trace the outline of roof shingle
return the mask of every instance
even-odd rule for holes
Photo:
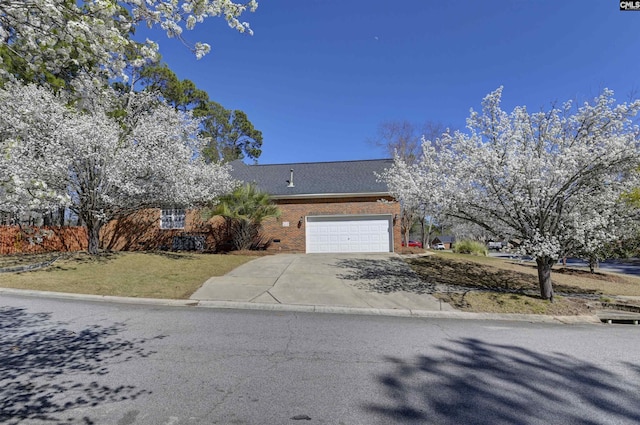
[[[231,162],[232,169],[231,175],[236,179],[249,183],[255,183],[258,189],[269,194],[274,197],[332,194],[338,195],[353,194],[385,194],[389,192],[385,182],[378,182],[376,173],[380,173],[393,165],[393,159],[378,159],[372,160],[325,162],[258,165],[247,165],[240,161]],[[293,188],[288,184],[293,169]]]

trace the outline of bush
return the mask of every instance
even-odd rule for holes
[[[246,220],[236,219],[229,219],[228,227],[230,236],[230,241],[234,250],[266,250],[271,243],[271,239],[263,234],[261,231],[261,225]]]
[[[487,247],[482,243],[477,241],[465,240],[461,240],[463,241],[456,242],[452,251],[456,253],[477,255],[486,256],[488,255],[488,251]]]

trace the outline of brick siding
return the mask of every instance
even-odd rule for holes
[[[0,226],[0,254],[4,255],[9,254],[37,253],[67,251],[79,251],[87,249],[87,235],[86,228],[74,226],[45,226],[37,227],[25,226],[21,227],[17,226]]]
[[[310,216],[337,215],[367,215],[388,214],[392,216],[400,216],[400,205],[390,198],[386,198],[387,202],[381,202],[379,197],[321,198],[312,199],[280,200],[276,202],[281,212],[281,217],[264,220],[262,233],[272,241],[267,250],[279,252],[297,252],[304,253],[306,249],[305,230],[305,217]],[[195,234],[205,236],[208,251],[217,251],[226,245],[224,221],[220,216],[204,222],[199,210],[186,210],[185,229],[160,230],[160,209],[148,209],[137,212],[119,220],[114,220],[103,227],[101,234],[101,248],[108,250],[123,250],[128,251],[166,249],[171,249],[173,237],[185,234]],[[36,228],[43,236],[33,235],[33,229],[22,230],[16,226],[0,226],[0,254],[29,253],[52,251],[78,251],[87,249],[87,236],[85,227],[50,227]],[[393,233],[393,244],[395,252],[401,249],[400,220],[394,220]],[[288,222],[288,227],[283,226]]]
[[[222,218],[216,217],[208,221],[203,220],[200,210],[186,210],[185,229],[160,229],[160,209],[147,209],[132,214],[122,219],[112,221],[105,226],[101,234],[102,248],[112,250],[136,251],[141,250],[171,250],[174,237],[186,234],[205,236],[207,250],[216,251],[224,244],[225,238]]]
[[[298,200],[280,200],[276,201],[281,212],[281,217],[269,219],[263,223],[263,233],[273,240],[267,250],[286,252],[306,252],[306,240],[305,217],[310,216],[335,215],[355,215],[388,214],[395,216],[400,214],[400,205],[389,198],[384,199],[391,202],[380,202],[380,197],[360,198],[322,198]],[[393,239],[394,251],[399,251],[401,246],[400,223],[399,217],[393,227]],[[288,222],[288,227],[283,226]]]

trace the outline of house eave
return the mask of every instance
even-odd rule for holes
[[[276,200],[284,200],[307,199],[324,199],[331,198],[329,199],[350,198],[360,198],[383,197],[391,197],[390,192],[370,192],[368,193],[329,193],[307,194],[281,195],[271,195],[271,199]]]

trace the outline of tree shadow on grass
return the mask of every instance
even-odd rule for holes
[[[22,308],[0,307],[0,423],[17,424],[27,420],[52,421],[61,422],[60,416],[72,409],[128,400],[133,400],[148,392],[130,385],[112,386],[100,384],[101,376],[108,374],[107,362],[114,360],[122,362],[136,358],[147,357],[154,353],[143,348],[146,340],[126,340],[116,336],[125,328],[121,323],[108,326],[92,326],[76,331],[67,328],[65,323],[51,321],[50,313],[31,313]],[[79,423],[77,418],[69,418],[68,423]],[[82,423],[94,423],[85,417]]]
[[[57,261],[44,270],[47,272],[72,270],[76,270],[78,265],[90,264],[91,265],[105,264],[117,260],[122,255],[120,252],[108,251],[102,251],[94,256],[85,252],[65,253],[59,259],[63,261]]]
[[[154,251],[144,251],[144,254],[150,256],[157,256],[162,257],[169,260],[180,260],[178,261],[187,260],[193,260],[197,258],[191,253],[185,253],[181,252],[179,253],[168,251],[162,251],[156,250]]]
[[[391,293],[401,291],[405,291],[420,294],[430,294],[437,292],[438,286],[436,283],[423,280],[400,258],[380,259],[340,259],[335,265],[340,268],[348,269],[348,272],[336,276],[340,278],[353,281],[354,286],[364,290],[381,293]]]
[[[433,284],[439,284],[452,289],[471,289],[526,294],[539,292],[539,283],[536,275],[529,274],[515,271],[499,269],[488,265],[449,259],[435,256],[427,256],[408,260],[406,261],[423,281]],[[588,294],[595,295],[599,291],[572,286],[554,283],[554,291],[559,294]]]
[[[451,346],[437,346],[435,355],[425,355],[410,359],[392,357],[384,358],[391,370],[378,376],[377,380],[388,401],[379,404],[365,403],[364,409],[387,418],[390,423],[424,424],[429,423],[444,424],[579,424],[586,425],[608,423],[633,424],[640,423],[640,370],[636,365],[622,364],[627,370],[624,376],[613,373],[597,365],[566,354],[543,354],[518,346],[490,344],[471,337],[453,341]]]

